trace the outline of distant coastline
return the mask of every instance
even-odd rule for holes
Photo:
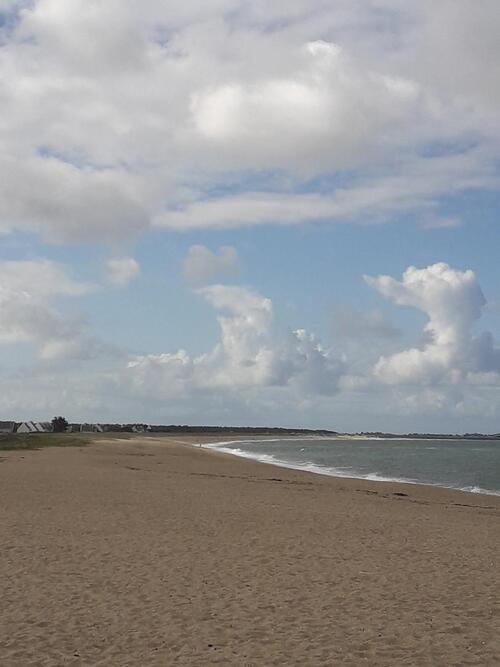
[[[447,440],[500,440],[500,433],[491,434],[477,433],[453,434],[431,433],[415,433],[399,434],[380,432],[359,432],[361,433],[349,434],[337,434],[340,435],[350,437],[370,438],[391,439],[429,439],[436,440],[440,439]]]
[[[203,435],[210,436],[217,435],[258,436],[296,436],[342,438],[412,439],[453,440],[500,440],[500,432],[491,434],[481,433],[467,433],[461,434],[417,432],[403,433],[383,432],[379,431],[343,432],[327,429],[270,427],[194,425],[163,425],[140,423],[105,423],[85,422],[83,423],[70,423],[66,432],[109,433],[176,434],[191,435]],[[16,433],[20,426],[27,424],[36,425],[38,432],[50,432],[50,422],[22,422],[10,420],[0,422],[0,433]]]
[[[200,434],[209,435],[257,435],[267,436],[271,435],[294,436],[310,436],[340,438],[418,439],[469,440],[500,440],[500,433],[489,434],[481,433],[450,434],[440,433],[420,433],[416,432],[406,433],[378,432],[341,432],[325,429],[308,429],[273,427],[244,427],[222,426],[199,426],[179,425],[157,426],[151,425],[150,433],[180,433],[188,435],[196,435]]]

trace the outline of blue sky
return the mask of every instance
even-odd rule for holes
[[[147,0],[139,10],[136,3],[39,0],[31,3],[0,1],[0,60],[3,121],[0,131],[0,361],[2,370],[0,412],[6,418],[48,418],[61,411],[71,419],[328,427],[344,430],[500,431],[499,399],[500,375],[500,288],[498,278],[499,143],[498,4],[485,0],[479,13],[472,0],[412,5],[396,0],[274,3],[221,1],[182,4]]]

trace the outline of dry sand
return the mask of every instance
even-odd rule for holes
[[[335,479],[278,468],[188,447],[177,438],[138,438],[132,441],[100,442],[89,447],[1,453],[0,472],[0,667],[85,665],[128,666],[282,665],[417,666],[500,665],[500,498],[419,487]]]

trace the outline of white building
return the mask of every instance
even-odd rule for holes
[[[16,429],[16,422],[10,421],[0,421],[0,433],[14,433]]]
[[[52,425],[48,422],[38,422],[29,421],[21,423],[17,430],[18,433],[46,433],[52,431]]]

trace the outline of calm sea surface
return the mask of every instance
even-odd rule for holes
[[[205,446],[232,454],[265,462],[327,475],[385,481],[426,484],[475,492],[500,495],[500,441],[470,440],[362,439],[342,439],[311,438],[303,439],[247,440]]]

